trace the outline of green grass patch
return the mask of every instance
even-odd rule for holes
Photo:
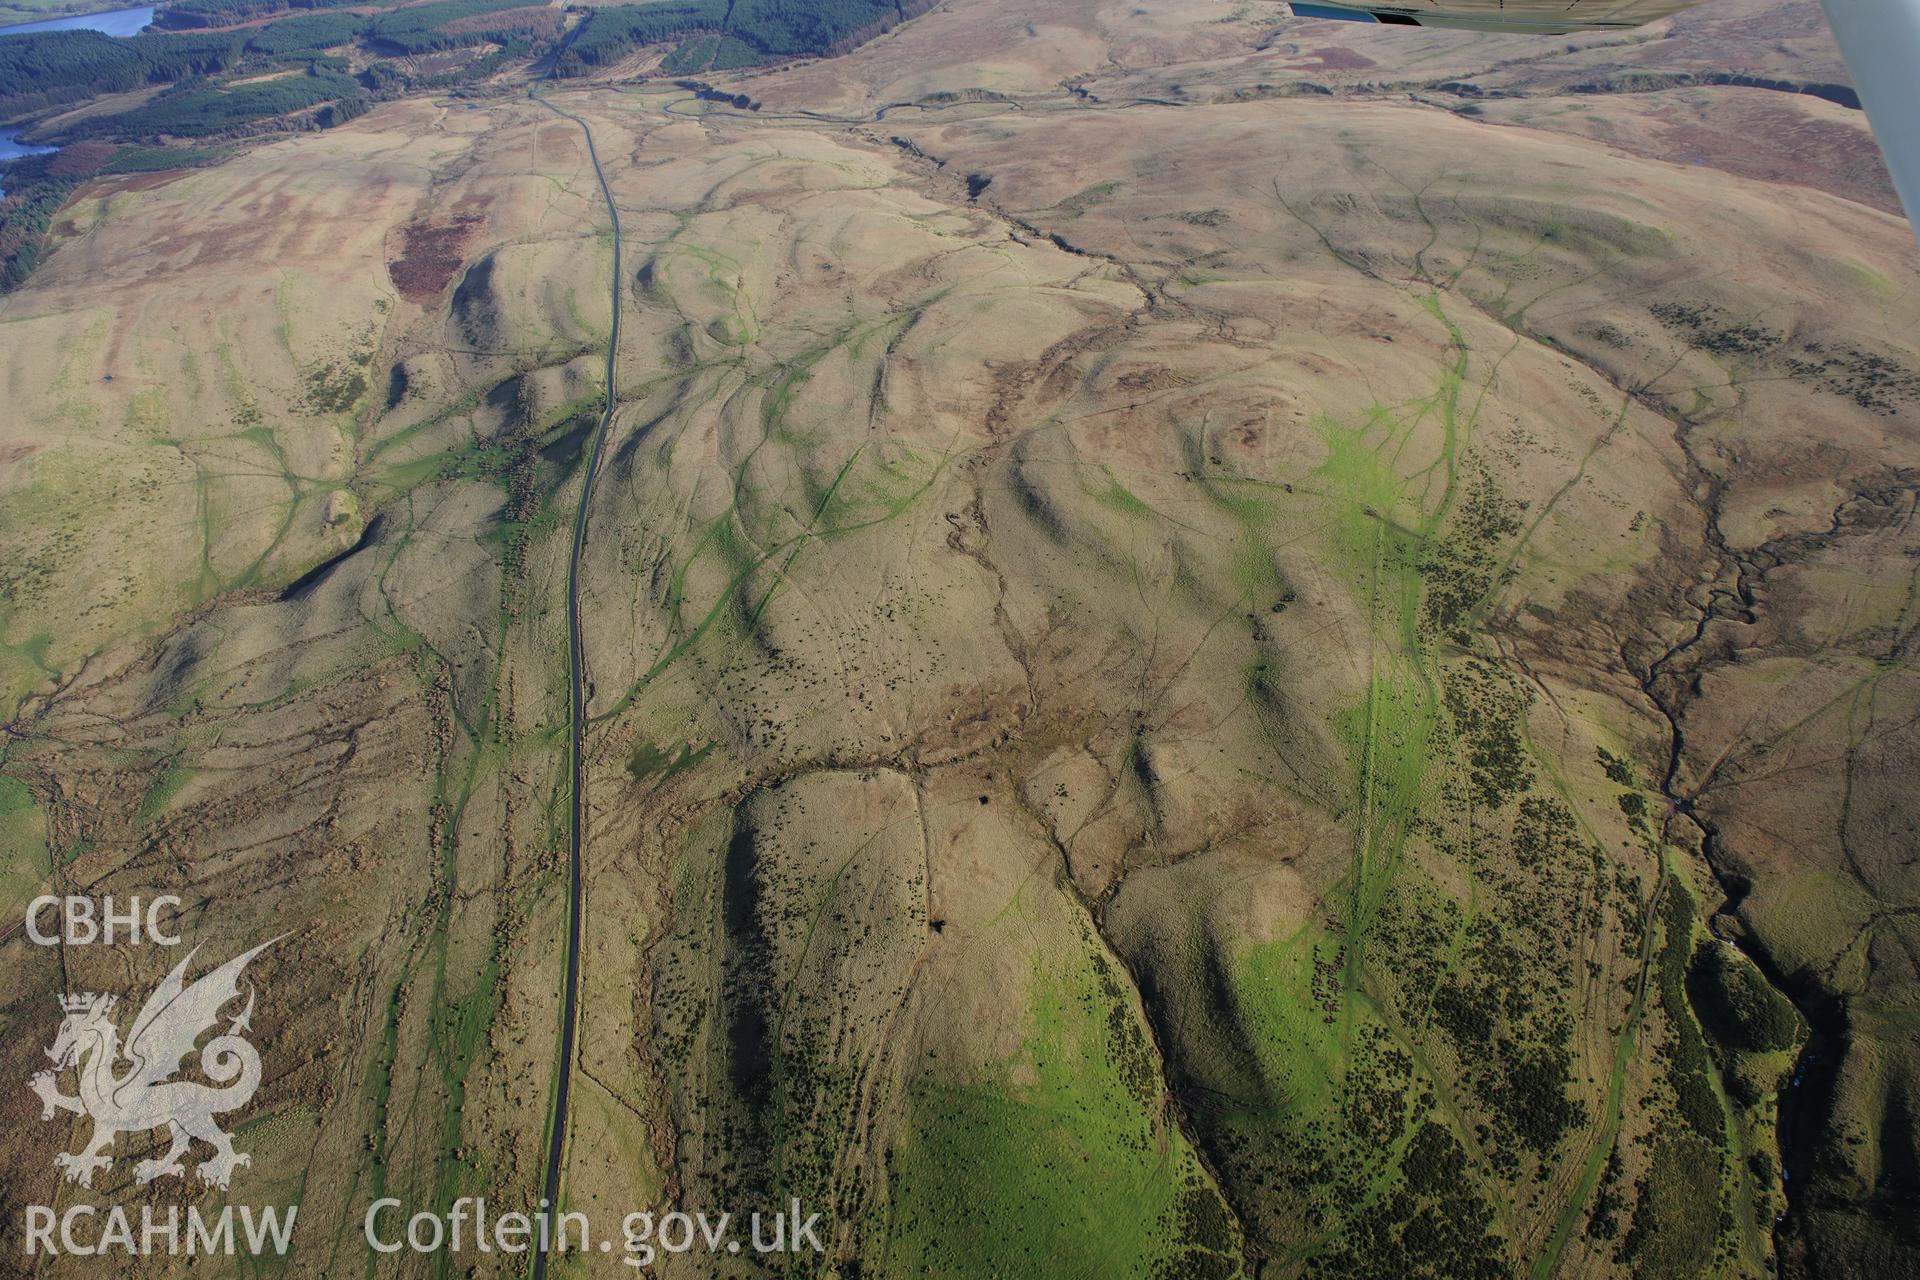
[[[194,776],[195,769],[175,764],[155,775],[142,797],[137,813],[138,821],[144,823],[152,820],[165,811],[172,801]]]
[[[46,881],[50,871],[45,817],[29,788],[17,779],[0,775],[0,909],[10,919],[18,919],[29,901]]]
[[[653,777],[663,782],[691,768],[709,755],[718,745],[711,741],[696,751],[688,744],[682,744],[677,755],[643,740],[636,744],[628,759],[627,768],[629,775],[637,781]]]
[[[1033,1277],[1231,1276],[1238,1273],[1224,1213],[1179,1132],[1160,1118],[1158,1077],[1145,1036],[1105,956],[1089,949],[1031,980],[1025,1041],[996,1080],[964,1083],[922,1080],[910,1088],[911,1119],[891,1161],[897,1192],[887,1257],[877,1273],[886,1275]]]

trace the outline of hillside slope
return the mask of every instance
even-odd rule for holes
[[[1601,95],[1518,59],[1515,42],[1279,24],[1263,6],[955,3],[847,56],[727,80],[757,111],[659,82],[550,89],[591,127],[624,228],[619,404],[589,507],[581,598],[588,684],[586,930],[565,1197],[599,1219],[650,1206],[819,1209],[830,1253],[794,1274],[1066,1276],[1896,1276],[1911,1257],[1916,1178],[1912,643],[1920,460],[1920,265],[1867,165],[1794,169],[1797,127],[1736,158],[1713,138],[1760,94],[1815,133],[1861,137],[1857,114],[1822,98],[1710,83]],[[7,911],[39,892],[183,894],[190,938],[230,952],[295,927],[256,967],[267,1079],[249,1115],[247,1196],[301,1201],[296,1275],[434,1275],[432,1259],[367,1253],[358,1224],[374,1196],[528,1208],[539,1195],[565,907],[565,558],[603,376],[611,243],[580,133],[529,101],[466,109],[415,99],[182,176],[91,182],[34,280],[1,302],[0,549]],[[145,988],[168,967],[151,951],[37,947],[5,940],[4,1072],[33,1073],[60,990]],[[6,1212],[56,1195],[56,1136],[25,1089],[2,1102]],[[1577,57],[1669,68],[1686,23]],[[752,1259],[692,1255],[675,1274],[775,1274]],[[1713,124],[1686,163],[1661,158],[1683,114]],[[140,1199],[123,1163],[96,1199]]]

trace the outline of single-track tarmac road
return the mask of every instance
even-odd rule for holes
[[[621,312],[621,232],[617,207],[595,149],[594,139],[587,121],[540,98],[536,90],[529,94],[543,106],[579,126],[612,223],[613,254],[610,280],[611,326],[607,348],[605,405],[591,444],[573,526],[566,578],[566,615],[568,654],[568,737],[569,835],[567,932],[565,943],[560,1046],[552,1106],[543,1192],[544,1205],[557,1213],[569,1112],[571,1071],[576,1047],[578,985],[584,902],[583,882],[585,673],[580,617],[579,567],[586,539],[593,486],[617,403],[616,368],[619,347]],[[532,1280],[544,1280],[548,1261],[548,1239],[543,1232],[533,1258]]]

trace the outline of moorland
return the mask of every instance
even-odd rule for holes
[[[949,0],[921,11],[690,2],[578,11],[439,1],[346,13],[205,7],[206,27],[67,49],[0,104],[56,150],[7,169],[8,202],[39,200],[0,324],[0,812],[7,916],[37,892],[182,893],[190,939],[235,952],[298,924],[257,966],[267,1079],[239,1130],[248,1198],[302,1204],[291,1275],[432,1275],[449,1260],[370,1254],[357,1225],[372,1198],[530,1207],[546,1185],[555,1082],[570,1081],[555,1178],[569,1207],[810,1205],[829,1225],[818,1276],[1885,1276],[1911,1273],[1920,1178],[1914,666],[1920,479],[1920,260],[1812,3],[1732,0],[1636,32],[1546,41],[1303,23],[1260,3]],[[0,941],[0,1077],[32,1074],[59,991],[151,985],[167,965],[134,949],[39,949]],[[51,1129],[26,1089],[0,1094],[0,1204],[63,1203]],[[679,1274],[756,1275],[753,1259],[689,1257]],[[575,978],[578,1038],[562,1054],[557,1002]],[[129,1160],[90,1194],[134,1202]]]

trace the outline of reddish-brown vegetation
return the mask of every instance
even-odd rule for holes
[[[98,173],[117,148],[110,141],[88,140],[61,149],[48,163],[48,175],[57,178],[86,178]]]
[[[462,214],[445,221],[414,221],[401,230],[402,250],[400,256],[388,260],[389,276],[405,298],[416,302],[429,301],[438,296],[454,278],[464,261],[466,244],[481,219],[476,215]]]
[[[559,10],[541,5],[530,6],[475,15],[445,23],[437,29],[446,34],[462,34],[478,32],[513,31],[543,38],[558,36],[563,26],[563,13]]]

